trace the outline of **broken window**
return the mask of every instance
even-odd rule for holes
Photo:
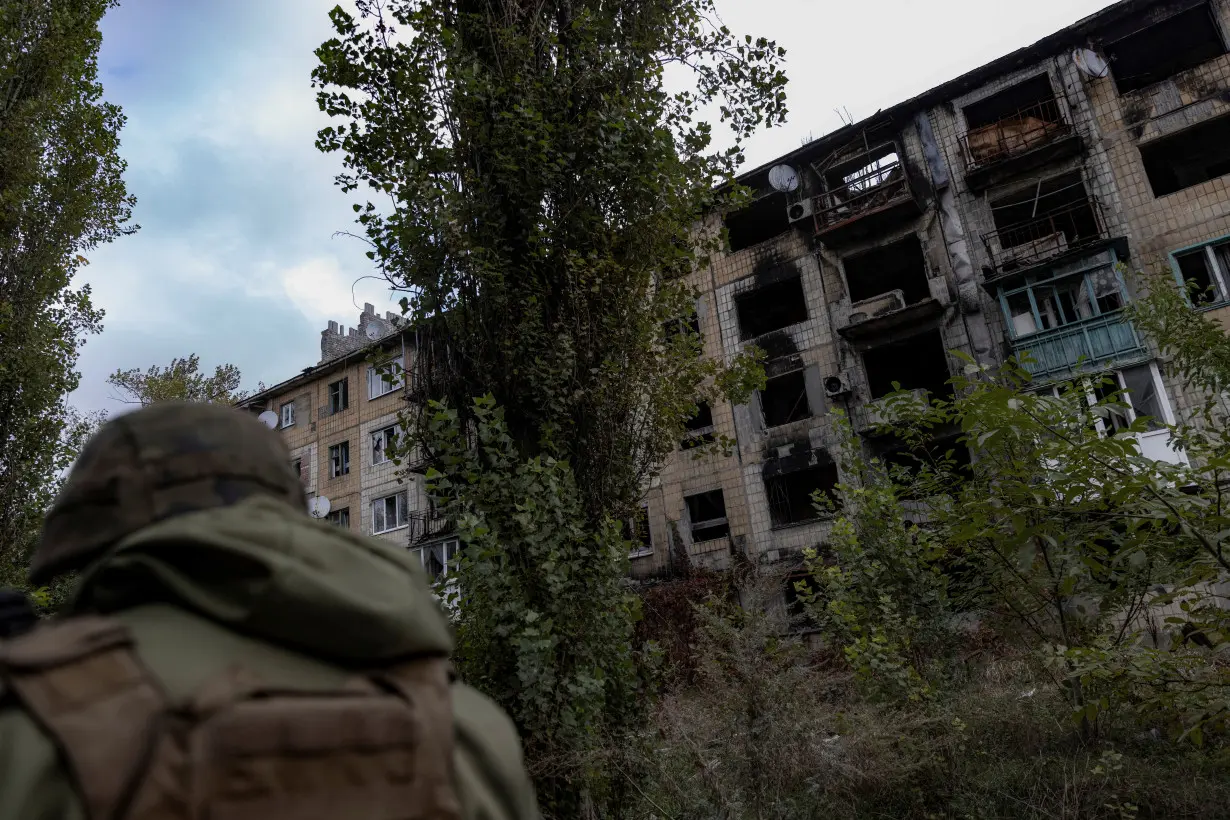
[[[970,451],[961,434],[952,434],[935,438],[924,445],[910,446],[895,438],[880,439],[872,448],[903,499],[914,499],[928,493],[928,489],[915,486],[914,482],[919,471],[925,468],[937,474],[952,475],[966,479],[972,478],[972,459]]]
[[[837,466],[830,460],[825,464],[812,466],[804,469],[771,477],[765,481],[769,504],[772,527],[780,527],[822,518],[823,514],[813,501],[813,494],[820,491],[835,504],[837,503],[836,486],[838,482]]]
[[[729,536],[730,529],[725,510],[723,491],[718,489],[685,497],[685,502],[691,524],[690,529],[693,542],[701,542]]]
[[[327,519],[331,524],[342,529],[350,529],[350,516],[348,507],[328,513]]]
[[[1201,306],[1219,303],[1230,299],[1230,241],[1221,241],[1175,255],[1178,271],[1178,275],[1194,305]]]
[[[842,263],[844,268],[851,301],[856,303],[896,290],[901,290],[906,304],[914,304],[930,297],[926,264],[921,242],[916,234],[911,234],[900,241],[879,247],[867,252],[845,258]]]
[[[1051,386],[1037,392],[1041,395],[1062,397],[1073,389],[1083,396],[1082,405],[1116,404],[1120,407],[1108,407],[1105,418],[1091,415],[1090,423],[1102,434],[1113,434],[1123,431],[1138,418],[1146,418],[1146,429],[1151,430],[1161,429],[1166,421],[1164,399],[1160,382],[1155,373],[1153,365],[1147,363],[1104,374],[1101,381],[1093,379],[1083,379],[1071,387],[1060,388]]]
[[[1125,302],[1125,296],[1119,279],[1112,267],[1104,267],[1097,270],[1056,278],[1049,272],[1027,276],[1023,287],[1001,291],[1002,304],[1014,338],[1021,338],[1041,331],[1053,329],[1122,309]]]
[[[697,401],[697,411],[685,424],[687,434],[681,445],[684,449],[689,449],[703,444],[712,443],[714,439],[713,432],[713,421],[710,405],[704,401]]]
[[[765,426],[771,428],[808,418],[813,415],[807,398],[804,371],[800,370],[772,378],[767,380],[765,388],[759,392]]]
[[[1048,75],[1042,74],[968,106],[964,110],[968,132],[963,138],[967,162],[974,166],[986,165],[1044,144],[1071,131],[1064,122]]]
[[[742,339],[747,340],[806,321],[808,317],[805,297],[800,276],[795,276],[763,285],[734,297]]]
[[[1230,173],[1230,116],[1224,116],[1188,128],[1174,135],[1139,146],[1143,164],[1155,197],[1165,196],[1222,176]]]
[[[349,447],[348,440],[329,447],[330,478],[337,478],[341,476],[349,474]]]
[[[642,504],[637,508],[637,512],[630,518],[623,521],[623,532],[624,538],[633,543],[630,553],[632,557],[639,557],[652,554],[653,550],[653,545],[648,516],[648,504]]]
[[[428,545],[411,548],[410,553],[416,557],[433,582],[447,576],[456,571],[461,552],[461,543],[459,539],[451,539]]]
[[[1070,248],[1101,238],[1102,230],[1095,203],[1087,193],[1079,171],[1040,181],[1029,187],[992,201],[991,206],[996,231],[987,237],[993,261],[1002,272],[1036,264],[1058,255]]]
[[[786,232],[791,227],[787,212],[788,205],[785,193],[774,192],[759,198],[746,207],[725,217],[725,224],[728,234],[730,250],[736,252],[753,246]]]
[[[905,340],[878,346],[862,354],[872,398],[877,399],[894,392],[893,383],[898,382],[903,390],[925,389],[935,396],[949,395],[951,391],[947,383],[950,376],[943,340],[938,329]]]
[[[1118,90],[1122,93],[1138,90],[1208,61],[1225,53],[1224,44],[1208,2],[1200,4],[1105,44],[1104,48],[1112,68]]]
[[[856,215],[885,205],[908,192],[904,168],[896,144],[891,141],[870,147],[855,146],[862,149],[847,158],[839,158],[828,166],[823,173],[825,189],[824,201],[825,207],[820,216],[826,226],[838,223]]]
[[[329,411],[332,414],[338,413],[348,408],[348,378],[343,378],[328,385]]]

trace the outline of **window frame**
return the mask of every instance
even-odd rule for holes
[[[378,365],[368,365],[367,376],[369,401],[383,397],[395,392],[403,387],[405,383],[404,357],[401,353],[391,357]],[[380,369],[390,364],[395,364],[397,377],[394,381],[388,381],[380,371]],[[377,383],[386,388],[381,392],[374,392]]]
[[[1177,249],[1169,253],[1171,272],[1177,283],[1184,298],[1194,310],[1206,310],[1215,309],[1230,304],[1230,270],[1223,270],[1217,258],[1216,248],[1223,246],[1230,246],[1230,235],[1226,235],[1203,242]],[[1211,280],[1218,297],[1211,302],[1197,304],[1193,302],[1180,268],[1179,257],[1193,253],[1198,251],[1203,251]]]
[[[387,454],[388,448],[395,443],[397,424],[383,427],[371,433],[370,437],[371,443],[372,466],[389,463],[392,459]],[[381,458],[377,459],[377,453],[381,454]]]
[[[629,550],[629,557],[635,559],[649,556],[653,554],[655,550],[652,527],[650,525],[649,517],[650,509],[648,501],[638,504],[638,512],[625,521],[631,534],[629,539],[638,545]],[[637,529],[638,519],[643,519],[648,540],[647,544],[639,539]]]
[[[342,377],[342,378],[327,385],[327,393],[328,405],[330,414],[334,414],[342,412],[349,408],[348,397],[348,377]],[[336,397],[334,388],[338,388]],[[340,399],[340,402],[334,399]]]
[[[326,519],[329,524],[346,530],[350,530],[350,521],[349,506],[333,511],[327,514]],[[344,527],[341,521],[343,513],[345,516],[345,522]]]
[[[729,512],[726,508],[723,487],[718,487],[694,493],[683,497],[685,508],[688,514],[689,527],[688,534],[693,543],[705,543],[730,537],[730,529]],[[724,515],[713,519],[693,520],[691,507],[688,503],[689,499],[707,495],[717,493],[720,498]],[[699,539],[695,536],[698,530],[717,529],[725,526],[725,533],[704,539]]]
[[[328,454],[329,462],[329,479],[336,479],[350,474],[350,465],[349,440],[345,440],[329,446]],[[335,451],[339,462],[336,466],[337,470],[335,472]]]
[[[460,556],[462,547],[460,537],[453,536],[448,538],[410,547],[410,552],[417,554],[421,566],[427,574],[430,581],[434,583],[441,579],[446,579],[455,574],[457,561]],[[433,575],[428,568],[426,559],[431,549],[438,545],[445,547],[444,552],[443,570],[437,575]]]
[[[285,429],[294,426],[296,422],[295,401],[281,403],[279,411],[279,429]]]
[[[1110,391],[1112,395],[1118,394],[1120,403],[1126,406],[1128,411],[1127,424],[1132,425],[1140,415],[1137,410],[1127,386],[1123,371],[1131,368],[1144,367],[1148,370],[1161,412],[1160,416],[1150,416],[1158,426],[1133,435],[1148,436],[1168,431],[1166,426],[1175,424],[1174,412],[1156,361],[1148,362],[1111,369],[1088,375],[1073,381],[1079,381],[1081,390],[1089,407],[1095,406],[1100,401],[1092,381],[1109,376],[1113,377],[1117,388]],[[1108,431],[1105,418],[1094,415],[1094,423],[1099,435],[1104,436],[1117,434]],[[1050,384],[1034,392],[1058,398],[1058,385]]]
[[[409,527],[408,502],[407,492],[403,490],[372,499],[369,504],[371,515],[370,531],[372,535],[382,535]],[[385,503],[390,499],[394,499],[394,526],[377,529],[376,522],[376,505]],[[387,506],[382,511],[382,517],[387,526],[388,521],[387,514]]]
[[[1082,323],[1121,312],[1129,301],[1126,285],[1114,262],[1104,264],[1060,276],[1054,276],[1047,272],[1028,274],[1023,283],[1011,288],[1000,286],[997,295],[1005,325],[1013,340],[1025,339],[1073,327]],[[1066,318],[1063,304],[1058,299],[1054,302],[1062,322],[1051,327],[1044,327],[1035,289],[1054,288],[1079,277],[1086,292],[1093,315],[1086,317]],[[1104,312],[1099,304],[1092,277],[1102,271],[1108,271],[1114,276],[1121,305],[1115,308]],[[1018,332],[1012,312],[1009,307],[1009,299],[1025,293],[1030,306],[1030,313],[1036,329],[1032,332],[1023,334]]]

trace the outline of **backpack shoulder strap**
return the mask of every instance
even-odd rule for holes
[[[84,616],[45,623],[18,637],[0,642],[0,680],[26,711],[51,737],[78,786],[89,820],[111,820],[122,817],[155,748],[166,700],[152,677],[136,657],[131,636],[121,623],[104,617]]]
[[[460,817],[460,805],[455,787],[454,756],[454,718],[451,691],[451,664],[447,658],[432,657],[414,660],[370,675],[377,684],[389,687],[414,710],[424,740],[417,749],[416,766],[424,809],[423,817],[450,820]]]

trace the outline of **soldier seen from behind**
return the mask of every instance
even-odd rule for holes
[[[31,580],[41,585],[67,572],[81,571],[79,585],[61,615],[0,640],[0,819],[14,820],[174,820],[205,817],[233,820],[399,820],[445,818],[519,820],[539,817],[515,728],[497,706],[474,690],[451,680],[448,658],[452,646],[447,624],[420,570],[404,550],[330,527],[306,515],[304,493],[282,439],[255,419],[229,406],[165,403],[109,421],[87,445],[50,512],[31,569]]]

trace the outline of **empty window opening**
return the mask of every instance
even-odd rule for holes
[[[829,463],[775,476],[766,480],[766,491],[768,495],[772,527],[780,527],[814,520],[824,517],[826,511],[817,508],[812,495],[818,491],[837,504],[836,487],[839,479],[836,464]]]
[[[348,378],[344,378],[340,380],[332,383],[328,386],[329,400],[329,413],[338,413],[348,408]]]
[[[803,597],[799,593],[797,585],[801,583],[806,584],[807,591],[815,593],[822,588],[822,583],[804,569],[787,575],[784,596],[784,604],[789,624],[793,629],[804,630],[817,628],[821,625],[812,616]]]
[[[1193,304],[1197,306],[1216,304],[1230,299],[1230,241],[1224,241],[1204,246],[1200,248],[1175,255],[1178,269],[1177,273]]]
[[[985,165],[1025,151],[1048,142],[1071,131],[1064,122],[1048,75],[1043,74],[1015,85],[990,97],[967,106],[964,110],[968,131],[963,139],[967,153],[967,160],[974,165]]]
[[[813,415],[807,398],[804,371],[800,370],[772,378],[767,380],[765,388],[759,392],[765,426],[770,428],[809,418]]]
[[[304,477],[301,458],[299,458],[292,460],[291,467],[296,476],[302,481]]]
[[[330,478],[335,478],[349,474],[349,446],[348,441],[329,447]]]
[[[894,392],[893,383],[898,382],[903,390],[926,389],[934,396],[950,395],[951,389],[947,382],[950,376],[943,340],[938,329],[905,340],[875,347],[862,354],[867,375],[872,399],[877,399]]]
[[[714,426],[710,404],[704,401],[697,401],[697,411],[685,422],[686,435],[682,445],[683,449],[687,449],[714,442],[713,430]]]
[[[1013,337],[1020,338],[1039,332],[1054,329],[1117,311],[1123,307],[1125,298],[1119,278],[1112,268],[1108,267],[1083,273],[1055,278],[1048,273],[1028,276],[1026,286],[1002,292],[1002,303]]]
[[[1230,116],[1223,116],[1186,129],[1172,136],[1143,145],[1139,148],[1143,164],[1155,197],[1165,196],[1222,176],[1230,173]]]
[[[851,301],[856,303],[901,289],[905,304],[914,304],[930,297],[926,264],[921,242],[917,235],[912,234],[904,239],[843,260]]]
[[[788,205],[785,193],[776,192],[757,199],[746,207],[726,216],[725,221],[731,251],[736,252],[754,246],[784,233],[790,229],[790,223],[787,212]]]
[[[1032,186],[990,202],[996,230],[990,247],[996,264],[1002,271],[1035,264],[1081,244],[1100,238],[1102,231],[1095,204],[1087,192],[1078,171],[1038,182]]]
[[[933,475],[948,475],[967,480],[972,477],[972,458],[969,448],[962,440],[962,434],[954,434],[934,439],[923,446],[909,447],[899,440],[891,441],[876,448],[880,451],[878,457],[887,475],[897,486],[902,498],[909,499],[917,498],[926,492],[918,493],[914,483],[921,470]]]
[[[701,542],[729,536],[730,529],[725,510],[723,492],[719,489],[684,497],[690,521],[691,536],[694,542]]]
[[[648,505],[641,504],[634,515],[623,522],[623,534],[625,539],[631,542],[630,552],[632,556],[637,557],[653,553],[653,544],[648,515]]]
[[[328,513],[327,518],[328,522],[342,529],[350,529],[350,515],[348,507]]]
[[[806,321],[808,316],[801,277],[793,277],[763,285],[749,292],[741,294],[735,299],[741,336],[744,340],[753,338]]]
[[[840,222],[857,214],[883,206],[908,192],[904,168],[896,144],[890,142],[880,144],[834,164],[824,172],[825,204],[822,219],[827,225]]]
[[[1105,45],[1105,51],[1111,65],[1119,93],[1125,93],[1143,88],[1215,58],[1225,53],[1225,46],[1208,3],[1203,3],[1198,6],[1179,13],[1148,27]]]

